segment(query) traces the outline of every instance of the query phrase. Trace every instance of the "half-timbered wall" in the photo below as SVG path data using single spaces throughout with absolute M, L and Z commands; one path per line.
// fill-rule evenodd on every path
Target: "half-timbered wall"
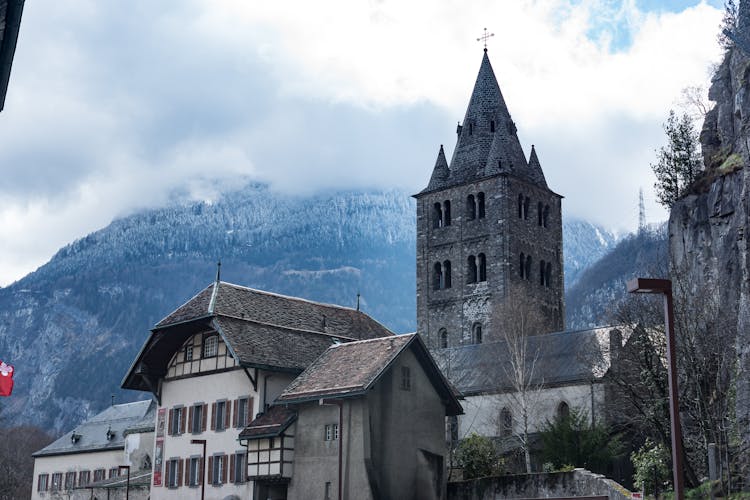
M 200 373 L 228 369 L 238 365 L 219 335 L 214 332 L 209 331 L 195 335 L 186 341 L 180 350 L 176 352 L 170 362 L 166 379 L 170 379 Z

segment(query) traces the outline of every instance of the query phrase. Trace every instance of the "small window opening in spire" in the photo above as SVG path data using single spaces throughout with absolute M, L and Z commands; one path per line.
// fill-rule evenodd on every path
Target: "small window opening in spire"
M 476 256 L 470 255 L 467 260 L 467 283 L 471 284 L 477 282 L 477 269 Z
M 524 216 L 524 220 L 528 219 L 529 215 L 529 211 L 530 199 L 529 197 L 525 197 L 523 206 Z
M 548 287 L 550 286 L 551 278 L 552 265 L 548 262 L 546 265 L 545 274 L 545 286 Z
M 477 212 L 478 212 L 477 216 L 481 219 L 485 217 L 485 195 L 482 191 L 477 194 L 477 208 L 478 206 Z
M 467 198 L 466 205 L 466 210 L 467 220 L 474 220 L 476 217 L 476 204 L 474 195 L 470 194 Z
M 538 202 L 537 211 L 538 226 L 542 226 L 543 222 L 543 206 L 541 202 Z
M 478 256 L 478 281 L 483 282 L 487 280 L 486 265 L 486 258 L 484 253 L 480 253 Z
M 521 219 L 525 218 L 524 217 L 524 196 L 523 194 L 519 194 L 518 199 L 518 217 Z
M 549 215 L 549 207 L 547 204 L 544 208 L 543 215 L 543 219 L 542 224 L 544 228 L 548 227 Z
M 441 204 L 438 202 L 434 204 L 433 213 L 433 227 L 438 228 L 443 227 L 443 212 Z
M 495 131 L 495 122 L 496 121 L 492 120 L 490 122 L 490 131 L 494 133 Z
M 525 272 L 525 276 L 526 280 L 530 281 L 531 279 L 531 274 L 532 258 L 529 254 L 526 258 Z
M 482 336 L 483 332 L 482 331 L 482 327 L 481 323 L 475 323 L 472 327 L 472 342 L 475 344 L 481 344 L 483 339 Z
M 469 135 L 473 135 L 473 122 L 470 122 L 469 125 Z
M 545 262 L 544 260 L 540 260 L 540 274 L 539 272 L 540 280 L 540 285 L 543 286 L 545 285 L 545 273 L 546 267 Z
M 451 263 L 448 259 L 443 262 L 443 288 L 448 289 L 446 288 L 451 288 L 451 280 L 452 282 L 451 273 Z
M 519 273 L 521 279 L 525 279 L 525 264 L 526 260 L 525 255 L 523 252 L 520 254 L 520 258 Z
M 444 349 L 448 347 L 448 333 L 446 329 L 442 328 L 440 330 L 438 335 L 439 337 L 440 348 Z

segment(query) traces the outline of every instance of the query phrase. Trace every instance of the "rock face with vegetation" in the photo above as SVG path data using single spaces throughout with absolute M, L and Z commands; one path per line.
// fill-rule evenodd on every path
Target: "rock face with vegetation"
M 747 452 L 750 441 L 750 326 L 750 267 L 747 229 L 750 225 L 750 171 L 747 167 L 750 156 L 750 66 L 749 37 L 745 36 L 750 23 L 748 2 L 742 2 L 740 8 L 735 34 L 737 39 L 727 52 L 713 79 L 708 96 L 716 105 L 707 113 L 700 138 L 705 166 L 705 170 L 689 193 L 673 204 L 669 222 L 669 238 L 671 275 L 690 285 L 690 293 L 697 296 L 709 289 L 720 296 L 721 314 L 731 326 L 725 334 L 731 337 L 736 348 L 736 361 L 728 370 L 731 377 L 730 391 L 736 391 L 735 407 L 737 428 L 741 430 L 741 447 Z M 748 477 L 747 468 L 743 474 Z

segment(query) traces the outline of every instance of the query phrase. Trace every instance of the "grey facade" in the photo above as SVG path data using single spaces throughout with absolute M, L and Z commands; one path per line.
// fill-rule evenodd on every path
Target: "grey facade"
M 426 189 L 416 195 L 417 203 L 417 329 L 431 348 L 452 347 L 498 340 L 499 332 L 513 317 L 499 317 L 496 311 L 511 287 L 525 291 L 531 304 L 544 317 L 544 327 L 540 334 L 564 329 L 563 269 L 561 197 L 548 188 L 534 146 L 527 161 L 517 136 L 515 124 L 511 118 L 485 50 L 481 66 L 463 123 L 457 127 L 458 140 L 449 166 L 441 146 L 433 173 Z

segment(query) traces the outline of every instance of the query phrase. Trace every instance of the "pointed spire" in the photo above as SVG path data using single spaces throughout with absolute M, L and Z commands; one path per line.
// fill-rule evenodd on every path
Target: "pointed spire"
M 529 171 L 532 180 L 536 183 L 546 188 L 547 187 L 546 180 L 537 155 L 534 144 L 532 146 L 531 151 L 528 163 Z
M 482 61 L 450 166 L 451 178 L 452 183 L 466 182 L 487 175 L 497 171 L 497 161 L 505 157 L 506 161 L 518 165 L 525 164 L 526 160 L 516 134 L 516 129 L 504 100 L 488 56 L 485 51 Z M 500 148 L 504 151 L 494 153 L 493 166 L 488 170 L 490 153 L 494 147 Z
M 443 145 L 441 145 L 439 151 L 433 171 L 427 189 L 428 190 L 438 189 L 444 185 L 449 177 L 450 172 L 444 150 Z

